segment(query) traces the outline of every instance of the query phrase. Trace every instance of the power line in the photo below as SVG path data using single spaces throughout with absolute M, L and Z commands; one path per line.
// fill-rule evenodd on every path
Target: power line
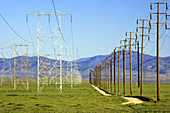
M 168 36 L 166 36 L 163 41 L 161 46 L 160 49 L 161 50 L 164 44 L 167 37 Z
M 1 14 L 0 15 L 1 17 L 11 30 L 21 39 L 29 43 L 32 43 L 26 40 L 17 33 L 9 24 Z
M 56 19 L 57 21 L 58 26 L 59 24 L 59 23 L 57 15 L 55 6 L 54 1 L 55 0 L 52 0 L 54 10 Z M 57 27 L 59 30 L 61 34 L 62 38 L 64 41 L 65 42 L 67 42 L 64 38 L 60 28 L 58 27 Z

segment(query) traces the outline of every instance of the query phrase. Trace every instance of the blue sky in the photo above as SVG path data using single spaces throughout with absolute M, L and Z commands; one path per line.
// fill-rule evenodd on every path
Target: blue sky
M 125 32 L 130 32 L 130 31 L 134 32 L 136 27 L 137 27 L 136 22 L 137 19 L 149 19 L 150 7 L 150 2 L 167 2 L 170 7 L 170 1 L 166 0 L 105 0 L 54 0 L 56 9 L 58 11 L 62 11 L 66 13 L 72 13 L 73 17 L 73 26 L 74 46 L 78 47 L 78 53 L 80 58 L 93 56 L 98 55 L 103 55 L 111 53 L 114 48 L 120 46 L 120 40 L 125 39 Z M 26 13 L 31 13 L 35 11 L 50 11 L 54 10 L 53 7 L 52 0 L 0 0 L 0 12 L 7 21 L 18 34 L 22 36 L 25 40 L 31 41 L 28 31 L 26 20 Z M 3 45 L 9 45 L 13 43 L 26 43 L 25 41 L 21 40 L 18 36 L 13 33 L 0 17 L 0 35 L 1 39 L 0 44 Z M 169 44 L 170 40 L 169 31 L 164 32 L 164 29 L 161 25 L 162 30 L 161 32 L 163 37 L 160 40 L 160 46 L 163 42 L 165 44 L 161 47 L 160 56 L 170 56 L 170 46 Z M 156 36 L 152 34 L 150 43 L 145 40 L 144 45 L 146 45 L 144 52 L 151 55 L 156 55 L 156 47 L 154 50 Z M 69 40 L 67 45 L 71 45 L 70 41 L 71 36 L 70 35 L 70 22 L 69 17 L 64 17 L 64 21 L 63 35 L 66 40 Z M 30 16 L 29 20 L 29 24 L 35 47 L 36 45 L 36 18 Z M 170 10 L 166 11 L 170 14 Z M 164 6 L 161 6 L 164 10 Z M 152 11 L 156 11 L 155 9 Z

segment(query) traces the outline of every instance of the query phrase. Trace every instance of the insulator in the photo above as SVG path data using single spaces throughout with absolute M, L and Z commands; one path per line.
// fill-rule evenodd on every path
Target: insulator
M 168 5 L 166 3 L 166 10 L 168 10 Z
M 150 19 L 152 19 L 152 15 L 150 13 Z
M 138 21 L 137 19 L 137 23 L 138 25 Z
M 166 15 L 166 19 L 168 19 L 167 13 Z
M 150 30 L 151 28 L 151 23 L 150 25 Z
M 165 29 L 167 29 L 167 24 L 165 24 Z
M 150 5 L 150 9 L 152 10 L 152 5 Z
M 148 40 L 150 40 L 150 36 L 148 36 Z

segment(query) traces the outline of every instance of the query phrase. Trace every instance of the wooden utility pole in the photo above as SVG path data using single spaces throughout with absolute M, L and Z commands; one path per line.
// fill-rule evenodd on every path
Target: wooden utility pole
M 141 83 L 140 90 L 141 88 L 140 95 L 143 96 L 143 49 L 144 37 L 146 37 L 147 36 L 149 41 L 149 35 L 146 35 L 144 33 L 145 29 L 149 29 L 150 32 L 150 27 L 145 27 L 145 21 L 148 21 L 149 22 L 148 26 L 149 24 L 150 26 L 150 20 L 144 19 L 137 19 L 137 23 L 138 25 L 139 21 L 142 21 L 142 27 L 137 27 L 136 31 L 138 32 L 138 29 L 141 28 L 142 30 L 142 34 L 139 34 L 137 35 L 142 37 L 141 50 Z
M 108 85 L 107 83 L 108 91 L 109 93 L 109 82 L 110 76 L 109 78 L 110 73 L 109 69 L 110 71 L 109 66 L 110 68 L 109 64 L 109 59 L 105 62 L 108 62 L 107 65 L 107 77 Z
M 114 49 L 114 93 L 116 93 L 116 49 Z
M 108 91 L 109 92 L 111 88 L 110 89 L 111 84 L 110 86 L 111 80 L 110 82 L 111 78 L 110 80 L 111 76 L 111 65 L 110 67 L 111 63 L 110 61 L 112 61 L 110 59 L 112 58 L 109 56 L 105 58 L 105 59 L 107 66 L 107 85 L 108 89 L 107 87 Z
M 100 79 L 99 68 L 99 64 L 97 67 L 97 75 L 98 87 L 100 87 Z
M 104 62 L 104 66 L 105 74 L 105 80 L 104 85 L 105 83 L 105 89 L 104 87 L 105 91 L 107 89 L 106 82 L 106 62 Z
M 113 73 L 113 55 L 111 55 L 110 58 L 110 68 L 111 70 L 110 69 L 111 73 L 110 77 L 111 75 L 110 83 L 111 89 L 111 93 L 113 93 L 112 90 L 113 92 L 112 85 Z
M 96 76 L 97 78 L 96 73 L 96 67 L 94 70 L 94 85 L 96 86 L 97 81 L 96 80 Z
M 118 93 L 120 96 L 120 51 L 121 47 L 115 47 L 118 48 Z
M 125 63 L 126 61 L 125 60 L 126 56 L 125 58 L 126 51 L 124 47 L 123 54 L 123 81 L 124 91 L 124 95 L 126 95 L 126 79 L 125 70 L 126 72 Z M 125 44 L 125 46 L 126 46 L 126 45 Z
M 89 82 L 91 85 L 91 70 L 90 68 L 89 78 Z
M 102 81 L 102 74 L 101 70 L 102 72 L 102 67 L 100 63 L 99 67 L 100 79 L 100 89 L 102 85 L 101 83 Z
M 129 42 L 129 46 L 130 48 L 129 47 L 130 51 L 130 95 L 134 94 L 133 93 L 132 88 L 132 48 L 131 50 L 132 46 L 132 40 L 136 40 L 137 36 L 136 32 L 126 32 L 126 37 L 128 33 L 130 34 L 130 38 L 126 38 L 126 40 L 129 39 L 130 40 Z M 136 36 L 136 38 L 132 38 L 132 34 L 135 34 Z
M 120 49 L 118 52 L 118 94 L 120 94 Z
M 167 13 L 160 13 L 160 5 L 162 4 L 166 4 L 166 9 L 168 9 L 168 7 L 167 3 L 163 3 L 157 2 L 159 3 L 152 3 L 151 2 L 150 7 L 152 10 L 152 5 L 155 4 L 157 5 L 157 13 L 150 13 L 150 19 L 152 19 L 152 14 L 156 14 L 157 16 L 157 22 L 155 23 L 150 23 L 153 24 L 157 24 L 157 99 L 159 102 L 160 98 L 160 83 L 159 68 L 159 25 L 161 24 L 165 24 L 166 27 L 166 23 L 160 23 L 160 14 L 166 14 L 166 20 L 167 18 Z
M 137 57 L 138 55 L 138 89 L 140 86 L 140 79 L 139 81 L 140 77 L 140 73 L 139 64 L 140 60 L 139 62 L 139 41 L 137 41 L 138 53 Z
M 96 85 L 96 76 L 95 67 L 94 70 L 94 85 Z
M 105 73 L 104 67 L 104 63 L 102 63 L 102 88 L 104 88 L 104 80 L 105 82 L 104 75 L 105 74 L 104 71 Z
M 125 75 L 126 75 L 125 71 L 126 71 L 125 63 L 126 61 L 125 60 L 126 56 L 125 58 L 126 50 L 126 40 L 122 40 L 121 40 L 120 43 L 120 45 L 122 41 L 124 42 L 123 56 L 123 81 L 124 93 L 125 96 L 126 92 L 126 79 Z
M 97 66 L 95 69 L 95 85 L 96 87 L 98 83 L 97 76 Z
M 106 64 L 107 76 L 107 91 L 109 91 L 109 65 L 108 60 L 106 60 Z

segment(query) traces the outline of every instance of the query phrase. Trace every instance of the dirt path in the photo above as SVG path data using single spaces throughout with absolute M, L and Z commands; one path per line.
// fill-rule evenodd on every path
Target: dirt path
M 91 86 L 95 89 L 100 93 L 105 96 L 110 96 L 112 95 L 108 94 L 105 92 L 101 90 L 97 87 L 93 85 Z
M 121 103 L 124 104 L 131 104 L 129 103 L 138 104 L 143 103 L 143 101 L 137 98 L 131 97 L 121 97 L 127 100 L 129 101 L 127 102 Z
M 131 97 L 121 97 L 127 100 L 129 101 L 127 102 L 121 103 L 124 104 L 131 104 L 129 103 L 138 104 L 143 103 L 143 101 L 137 98 Z M 105 96 L 110 96 L 112 95 L 108 94 L 105 92 L 101 90 L 97 87 L 93 85 L 91 86 L 98 91 L 100 93 Z

